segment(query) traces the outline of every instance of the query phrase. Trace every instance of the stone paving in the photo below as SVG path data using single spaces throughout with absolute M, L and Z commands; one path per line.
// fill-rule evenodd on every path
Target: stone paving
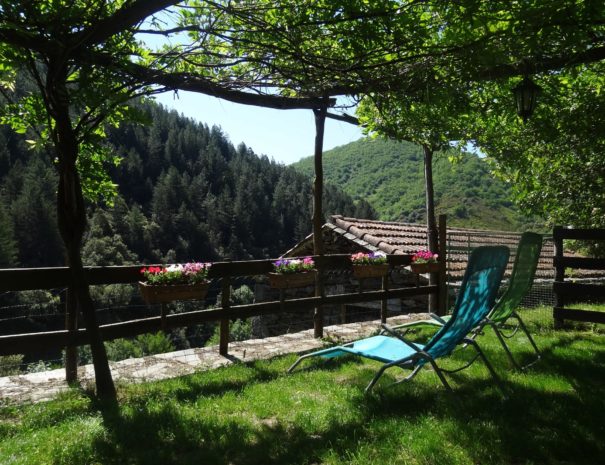
M 134 383 L 159 380 L 182 376 L 231 364 L 271 358 L 280 355 L 310 351 L 324 346 L 325 341 L 313 337 L 313 329 L 277 336 L 230 343 L 228 356 L 219 355 L 217 346 L 190 349 L 109 363 L 115 383 Z M 65 369 L 47 371 L 0 378 L 0 401 L 13 403 L 36 402 L 53 399 L 58 393 L 70 389 L 65 380 Z M 377 331 L 380 327 L 380 320 L 369 321 L 329 326 L 324 328 L 325 339 L 338 343 L 342 343 L 365 337 Z M 83 388 L 94 386 L 94 373 L 92 365 L 86 365 L 78 368 L 78 377 Z M 409 314 L 389 318 L 389 324 L 396 324 L 426 318 L 427 314 Z

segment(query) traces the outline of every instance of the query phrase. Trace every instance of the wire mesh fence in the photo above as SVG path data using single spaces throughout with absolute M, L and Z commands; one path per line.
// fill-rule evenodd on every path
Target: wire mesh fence
M 395 322 L 415 317 L 428 309 L 428 296 L 415 296 L 411 298 L 389 299 L 385 309 L 381 301 L 327 306 L 323 307 L 324 335 L 330 341 L 346 341 L 379 330 L 381 314 L 387 316 L 387 321 Z M 209 322 L 126 339 L 107 341 L 106 346 L 109 358 L 114 361 L 181 350 L 187 362 L 196 360 L 205 346 L 214 352 L 219 341 L 219 322 Z M 0 297 L 0 321 L 1 335 L 65 328 L 65 289 L 54 289 L 47 291 L 30 291 L 3 293 Z M 229 337 L 235 348 L 241 356 L 248 357 L 266 350 L 261 344 L 273 344 L 273 338 L 280 337 L 294 341 L 302 334 L 313 331 L 315 320 L 314 309 L 293 312 L 287 310 L 287 300 L 281 312 L 230 322 Z M 113 284 L 90 287 L 100 325 L 161 315 L 162 305 L 148 305 L 143 302 L 135 284 Z M 540 326 L 552 327 L 552 318 L 554 269 L 552 265 L 552 239 L 546 238 L 543 249 L 543 257 L 531 291 L 521 305 L 534 313 L 532 320 Z M 448 253 L 448 301 L 451 308 L 459 287 L 462 258 L 475 247 L 494 239 L 485 234 L 477 233 L 463 237 L 457 232 L 457 238 L 448 242 L 453 248 Z M 37 371 L 64 366 L 62 351 L 49 352 L 0 357 L 0 375 Z M 272 290 L 263 278 L 244 277 L 232 279 L 231 306 L 264 301 L 278 301 L 283 297 L 278 290 Z M 325 291 L 327 296 L 381 289 L 381 279 L 356 280 L 349 271 L 340 270 L 327 272 Z M 174 302 L 166 305 L 166 311 L 170 314 L 220 307 L 222 282 L 218 280 L 212 285 L 204 301 Z M 404 269 L 390 270 L 389 287 L 413 287 L 427 282 Z M 314 295 L 314 286 L 284 291 L 287 298 L 310 297 Z M 519 235 L 507 234 L 505 240 L 511 249 L 511 264 L 514 258 Z M 83 346 L 79 349 L 81 365 L 91 363 L 90 348 Z M 508 286 L 505 280 L 501 292 Z

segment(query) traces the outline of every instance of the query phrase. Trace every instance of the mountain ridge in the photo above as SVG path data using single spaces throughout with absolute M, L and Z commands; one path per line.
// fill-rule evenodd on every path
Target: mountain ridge
M 416 223 L 425 221 L 425 195 L 422 148 L 409 142 L 399 142 L 382 138 L 363 138 L 324 152 L 324 176 L 326 183 L 337 186 L 357 200 L 364 199 L 374 207 L 380 220 Z M 486 160 L 470 153 L 462 154 L 456 163 L 451 163 L 445 153 L 439 152 L 434 155 L 433 162 L 436 214 L 447 214 L 449 225 L 466 228 L 511 231 L 531 228 L 543 229 L 542 222 L 538 219 L 524 215 L 511 200 L 510 189 L 505 183 L 492 175 Z M 289 166 L 307 175 L 313 175 L 313 157 L 307 157 Z

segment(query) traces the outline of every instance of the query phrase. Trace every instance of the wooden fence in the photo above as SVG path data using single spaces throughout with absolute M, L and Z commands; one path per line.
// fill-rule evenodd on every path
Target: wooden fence
M 229 320 L 247 318 L 259 315 L 307 310 L 324 306 L 375 301 L 382 301 L 381 320 L 386 321 L 386 303 L 388 298 L 407 298 L 412 296 L 434 294 L 440 296 L 445 296 L 445 265 L 442 260 L 439 284 L 390 289 L 388 277 L 384 277 L 381 290 L 364 290 L 354 293 L 288 299 L 282 294 L 280 300 L 275 301 L 232 306 L 230 302 L 230 292 L 233 279 L 239 277 L 264 275 L 272 270 L 272 260 L 221 262 L 212 264 L 208 278 L 220 282 L 222 295 L 220 308 L 157 316 L 101 325 L 100 331 L 103 341 L 208 322 L 220 321 L 220 335 L 219 352 L 224 355 L 228 354 Z M 68 380 L 73 381 L 77 375 L 75 347 L 89 343 L 86 330 L 77 327 L 73 313 L 74 300 L 69 289 L 69 274 L 67 268 L 39 268 L 35 269 L 0 269 L 0 292 L 39 289 L 67 288 L 66 311 L 66 329 L 62 330 L 0 336 L 0 355 L 16 354 L 34 350 L 43 350 L 66 348 L 66 371 Z M 139 282 L 141 265 L 129 266 L 89 267 L 85 269 L 86 277 L 90 285 L 125 284 Z M 313 257 L 319 272 L 319 280 L 324 272 L 335 269 L 343 270 L 351 268 L 349 255 L 327 255 Z M 409 265 L 411 255 L 389 255 L 387 259 L 390 267 Z M 316 336 L 323 334 L 323 318 L 314 318 Z M 441 309 L 445 304 L 445 300 L 441 298 Z
M 566 269 L 605 270 L 605 258 L 570 257 L 564 255 L 564 240 L 591 241 L 605 241 L 605 229 L 570 229 L 562 227 L 555 227 L 553 233 L 555 251 L 554 264 L 556 272 L 553 287 L 553 291 L 555 298 L 555 304 L 553 312 L 555 327 L 560 328 L 565 320 L 569 320 L 600 323 L 605 323 L 605 312 L 601 312 L 578 309 L 571 309 L 565 307 L 571 303 L 578 302 L 585 302 L 589 300 L 605 301 L 605 285 L 577 283 L 565 276 Z

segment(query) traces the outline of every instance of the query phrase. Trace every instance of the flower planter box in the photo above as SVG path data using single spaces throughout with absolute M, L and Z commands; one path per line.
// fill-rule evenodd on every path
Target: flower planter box
M 210 283 L 207 281 L 194 284 L 166 285 L 150 285 L 143 282 L 139 282 L 139 289 L 144 300 L 147 304 L 164 303 L 180 300 L 200 300 L 204 299 L 208 291 Z
M 359 279 L 368 278 L 380 278 L 385 276 L 388 274 L 389 266 L 388 264 L 362 264 L 356 265 L 355 263 L 352 267 L 354 276 Z
M 438 272 L 440 271 L 440 263 L 413 263 L 410 265 L 412 272 L 419 274 Z
M 317 271 L 306 271 L 308 272 L 290 273 L 268 273 L 269 283 L 272 288 L 279 289 L 305 287 L 310 285 L 314 285 Z

